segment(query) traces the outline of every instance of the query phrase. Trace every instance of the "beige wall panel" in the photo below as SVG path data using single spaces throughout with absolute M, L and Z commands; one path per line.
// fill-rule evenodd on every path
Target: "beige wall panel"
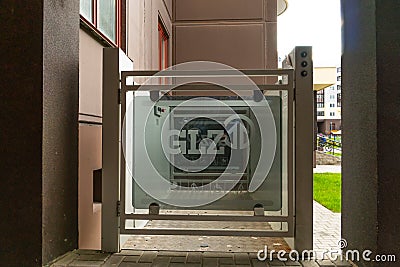
M 79 88 L 79 113 L 83 113 L 93 115 L 102 116 L 102 52 L 103 46 L 81 29 L 79 33 L 79 76 L 80 74 L 79 81 L 80 81 Z
M 176 52 L 175 57 L 176 63 L 180 63 L 190 61 L 203 60 L 219 62 L 238 68 L 245 69 L 249 69 L 264 68 L 265 64 L 265 58 L 264 25 L 260 23 L 258 24 L 239 24 L 235 25 L 229 24 L 217 24 L 211 25 L 203 24 L 180 26 L 176 26 L 175 31 L 175 40 Z
M 167 9 L 168 1 L 160 0 L 135 1 L 128 1 L 128 44 L 127 55 L 133 60 L 134 70 L 157 70 L 159 66 L 158 57 L 159 50 L 158 45 L 158 19 L 160 16 L 168 32 L 172 37 L 172 24 L 170 16 Z M 172 51 L 172 45 L 170 42 L 170 51 Z M 170 59 L 172 58 L 172 54 L 170 53 Z
M 277 0 L 264 0 L 265 2 L 265 20 L 269 22 L 277 22 Z
M 262 20 L 264 16 L 264 0 L 175 0 L 175 21 L 194 20 L 215 20 L 250 19 L 254 20 L 255 19 Z
M 272 69 L 277 68 L 278 55 L 277 52 L 277 23 L 275 22 L 267 22 L 266 25 L 266 55 L 266 68 L 268 69 Z
M 145 63 L 145 57 L 146 49 L 144 41 L 144 22 L 145 18 L 144 16 L 145 4 L 150 1 L 127 1 L 127 55 L 133 60 L 135 69 L 144 69 Z
M 93 207 L 93 181 L 93 170 L 100 169 L 102 168 L 101 155 L 102 151 L 101 132 L 102 128 L 99 126 L 80 124 L 79 129 L 79 172 L 78 195 L 78 204 L 79 220 L 78 224 L 79 230 L 79 248 L 84 249 L 101 249 L 101 205 L 96 203 Z

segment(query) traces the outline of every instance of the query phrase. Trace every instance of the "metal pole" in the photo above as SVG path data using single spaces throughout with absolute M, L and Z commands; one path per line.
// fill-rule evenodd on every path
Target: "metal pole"
M 296 47 L 290 55 L 293 66 L 295 70 L 295 241 L 295 249 L 300 251 L 313 249 L 313 172 L 314 118 L 313 72 L 312 51 L 311 47 L 306 46 L 304 47 Z

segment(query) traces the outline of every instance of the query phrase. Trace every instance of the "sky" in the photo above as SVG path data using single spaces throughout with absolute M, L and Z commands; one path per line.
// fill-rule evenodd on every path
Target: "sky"
M 278 17 L 278 55 L 282 58 L 292 50 L 296 46 L 306 45 L 313 47 L 313 58 L 314 66 L 319 67 L 336 66 L 340 65 L 341 51 L 341 25 L 340 0 L 288 0 L 288 8 L 283 14 Z

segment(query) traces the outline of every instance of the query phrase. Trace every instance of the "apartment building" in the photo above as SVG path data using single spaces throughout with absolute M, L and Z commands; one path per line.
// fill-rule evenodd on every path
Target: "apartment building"
M 336 83 L 324 89 L 317 92 L 316 100 L 317 110 L 317 117 L 318 133 L 330 134 L 331 130 L 341 130 L 341 111 L 342 103 L 341 80 L 341 67 L 336 67 Z

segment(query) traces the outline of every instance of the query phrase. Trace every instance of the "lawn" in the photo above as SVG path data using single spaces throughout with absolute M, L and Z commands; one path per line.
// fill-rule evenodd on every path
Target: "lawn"
M 343 156 L 342 155 L 341 151 L 339 150 L 335 150 L 335 152 L 334 154 L 332 150 L 330 153 L 329 151 L 324 153 L 332 155 L 339 157 Z M 336 152 L 339 151 L 341 152 Z
M 327 208 L 334 212 L 341 212 L 341 173 L 314 173 L 314 200 L 315 200 Z

